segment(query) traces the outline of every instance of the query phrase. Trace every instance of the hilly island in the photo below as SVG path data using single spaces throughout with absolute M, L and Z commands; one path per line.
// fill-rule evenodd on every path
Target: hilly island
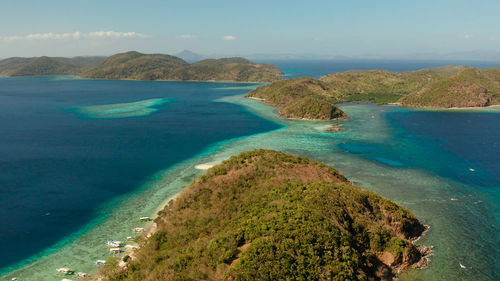
M 151 232 L 138 239 L 140 248 L 119 260 L 116 256 L 109 258 L 106 265 L 101 267 L 101 280 L 331 280 L 391 280 L 399 269 L 418 268 L 426 265 L 428 249 L 419 249 L 411 242 L 422 235 L 426 227 L 420 223 L 410 211 L 375 193 L 356 187 L 335 169 L 321 163 L 302 157 L 269 150 L 253 150 L 234 156 L 209 170 L 195 181 L 159 212 Z
M 59 75 L 75 75 L 83 78 L 100 79 L 115 79 L 142 80 L 146 81 L 155 80 L 182 81 L 220 81 L 243 82 L 269 82 L 281 79 L 282 72 L 272 64 L 258 64 L 246 59 L 237 57 L 217 59 L 206 59 L 190 64 L 178 57 L 164 54 L 146 54 L 133 51 L 114 55 L 109 57 L 86 57 L 64 58 L 47 57 L 29 58 L 11 58 L 0 61 L 0 74 L 8 76 Z
M 306 77 L 278 81 L 258 88 L 248 93 L 246 97 L 260 99 L 271 105 L 279 107 L 279 113 L 283 116 L 289 118 L 326 120 L 345 118 L 345 114 L 333 104 L 345 102 L 362 101 L 373 101 L 379 104 L 395 103 L 411 107 L 449 108 L 460 107 L 484 107 L 500 104 L 500 69 L 479 69 L 461 66 L 444 66 L 444 67 L 425 69 L 415 71 L 397 72 L 381 70 L 350 71 L 339 73 L 329 74 L 317 79 Z

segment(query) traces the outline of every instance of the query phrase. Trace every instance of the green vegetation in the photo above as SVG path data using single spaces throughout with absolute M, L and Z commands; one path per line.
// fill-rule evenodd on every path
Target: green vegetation
M 266 64 L 257 64 L 243 58 L 208 59 L 189 64 L 183 60 L 174 56 L 159 54 L 144 54 L 137 52 L 128 52 L 112 56 L 99 65 L 79 75 L 86 78 L 109 79 L 155 80 L 192 81 L 230 81 L 253 82 L 267 82 L 281 79 L 281 71 L 277 69 L 274 65 Z
M 0 74 L 7 76 L 25 76 L 48 75 L 75 75 L 102 62 L 106 58 L 102 57 L 77 57 L 71 58 L 49 57 L 26 58 L 19 58 L 17 57 L 5 59 L 0 61 Z
M 157 80 L 190 81 L 226 81 L 249 82 L 268 82 L 280 80 L 282 72 L 271 64 L 258 64 L 242 58 L 206 59 L 190 64 L 178 57 L 164 54 L 145 54 L 132 51 L 114 55 L 110 57 L 82 57 L 66 58 L 52 57 L 20 58 L 16 57 L 0 60 L 0 75 L 13 76 L 58 75 L 77 75 L 84 78 L 105 79 Z
M 170 72 L 178 67 L 188 65 L 184 60 L 170 55 L 156 54 L 146 55 L 133 51 L 130 52 L 113 55 L 97 66 L 79 75 L 85 78 L 112 79 L 122 79 L 145 80 L 156 80 L 166 76 Z
M 347 116 L 333 104 L 339 101 L 328 94 L 327 87 L 322 81 L 307 77 L 293 79 L 278 81 L 258 88 L 247 94 L 247 97 L 260 98 L 265 100 L 265 102 L 273 106 L 278 106 L 280 115 L 289 118 L 326 120 L 337 119 L 341 119 Z
M 449 77 L 435 81 L 406 96 L 401 99 L 402 104 L 409 106 L 432 107 L 440 107 L 444 108 L 457 107 L 481 107 L 500 104 L 500 69 L 488 69 L 480 70 L 473 68 L 467 68 Z
M 162 210 L 156 220 L 158 229 L 150 238 L 142 240 L 140 250 L 136 251 L 125 267 L 112 266 L 103 268 L 103 278 L 108 281 L 131 280 L 344 280 L 377 280 L 392 273 L 390 266 L 397 268 L 408 268 L 421 259 L 421 254 L 408 240 L 420 236 L 425 227 L 407 210 L 374 193 L 355 187 L 333 168 L 306 158 L 267 150 L 254 150 L 237 155 L 210 169 L 190 185 L 181 195 Z M 391 258 L 389 262 L 379 259 L 382 254 Z
M 334 103 L 358 101 L 373 101 L 379 104 L 383 104 L 399 102 L 406 106 L 447 108 L 454 107 L 479 107 L 500 104 L 500 69 L 485 69 L 481 70 L 460 66 L 445 66 L 443 67 L 398 73 L 383 70 L 351 71 L 327 75 L 318 79 L 308 78 L 299 78 L 276 82 L 259 88 L 251 92 L 246 96 L 264 99 L 269 104 L 280 107 L 280 113 L 284 116 L 292 116 L 300 112 L 298 105 L 284 110 L 282 106 L 298 99 L 310 96 L 321 99 L 325 102 Z M 323 119 L 320 114 L 314 119 Z M 304 107 L 308 108 L 311 106 L 305 104 Z

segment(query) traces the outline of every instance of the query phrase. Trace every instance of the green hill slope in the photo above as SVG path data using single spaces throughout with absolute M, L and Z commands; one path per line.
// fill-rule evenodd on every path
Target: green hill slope
M 112 79 L 123 79 L 146 80 L 156 80 L 164 77 L 173 70 L 178 67 L 188 65 L 184 60 L 173 56 L 160 54 L 154 54 L 146 55 L 138 52 L 132 51 L 111 56 L 102 63 L 80 75 L 85 78 Z
M 190 64 L 179 58 L 174 56 L 158 54 L 144 54 L 136 52 L 129 52 L 109 57 L 105 62 L 80 75 L 86 78 L 109 79 L 157 80 L 164 80 L 185 81 L 189 80 L 198 81 L 231 81 L 254 82 L 263 82 L 274 81 L 280 79 L 281 72 L 274 65 L 264 64 L 257 64 L 245 59 L 241 58 L 209 59 Z
M 0 74 L 8 76 L 28 76 L 51 75 L 75 75 L 83 71 L 100 63 L 104 60 L 104 57 L 76 57 L 72 58 L 50 57 L 42 56 L 44 57 L 26 58 L 9 58 L 0 61 Z
M 422 260 L 422 253 L 408 240 L 420 236 L 425 228 L 408 210 L 374 193 L 355 187 L 333 168 L 309 159 L 268 150 L 257 150 L 242 153 L 210 169 L 164 209 L 156 220 L 157 230 L 150 238 L 143 241 L 141 248 L 132 254 L 124 267 L 109 265 L 102 268 L 104 280 L 330 280 L 390 280 L 393 270 L 412 267 Z
M 491 105 L 500 104 L 500 69 L 494 69 L 480 70 L 472 68 L 467 68 L 452 76 L 432 82 L 402 98 L 401 101 L 403 105 L 425 107 L 439 107 L 443 108 L 456 107 L 482 107 Z
M 399 102 L 406 106 L 446 108 L 455 107 L 487 106 L 500 104 L 500 69 L 478 69 L 461 66 L 445 66 L 443 67 L 398 73 L 384 70 L 350 71 L 326 75 L 318 79 L 308 78 L 299 78 L 275 82 L 261 87 L 247 94 L 247 97 L 263 99 L 268 104 L 280 107 L 280 114 L 286 117 L 295 116 L 298 112 L 311 110 L 311 104 L 306 102 L 300 107 L 300 101 L 309 96 L 320 101 L 315 109 L 319 113 L 319 108 L 323 108 L 323 104 L 356 101 L 374 101 L 379 104 Z M 325 115 L 321 113 L 310 115 L 317 119 L 323 120 Z M 284 107 L 291 102 L 297 103 L 292 107 Z
M 341 119 L 346 117 L 345 113 L 339 109 L 333 104 L 339 101 L 336 97 L 329 94 L 327 86 L 322 81 L 307 77 L 278 81 L 258 88 L 250 92 L 246 96 L 248 97 L 262 99 L 270 105 L 279 107 L 279 114 L 287 118 L 328 120 L 335 119 Z

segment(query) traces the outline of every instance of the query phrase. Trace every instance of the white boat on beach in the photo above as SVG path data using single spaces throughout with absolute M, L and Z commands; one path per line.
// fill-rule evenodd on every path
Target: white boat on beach
M 142 217 L 138 219 L 142 222 L 146 222 L 151 220 L 151 218 L 146 216 L 144 217 Z
M 123 251 L 119 248 L 113 248 L 109 249 L 109 251 L 112 255 L 113 254 L 121 253 Z
M 125 239 L 128 240 L 133 240 L 136 238 L 132 236 L 129 236 Z
M 67 275 L 71 275 L 74 274 L 74 270 L 72 270 L 68 268 L 60 268 L 56 269 L 58 272 L 63 273 Z
M 110 247 L 123 247 L 125 244 L 123 242 L 119 241 L 108 240 L 107 242 L 106 240 L 106 245 Z
M 139 228 L 134 228 L 134 232 L 141 233 L 139 232 L 144 232 L 145 229 L 143 228 L 137 227 Z
M 106 264 L 106 260 L 96 260 L 95 264 L 100 265 L 105 265 Z

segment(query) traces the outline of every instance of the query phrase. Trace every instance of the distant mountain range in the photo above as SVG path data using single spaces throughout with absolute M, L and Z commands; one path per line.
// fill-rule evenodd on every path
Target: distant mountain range
M 180 57 L 163 54 L 146 54 L 133 51 L 119 54 L 108 57 L 77 57 L 71 58 L 49 57 L 23 58 L 17 57 L 0 60 L 0 75 L 11 76 L 62 75 L 76 75 L 84 78 L 103 79 L 157 80 L 163 80 L 184 81 L 188 80 L 199 81 L 230 81 L 253 82 L 268 82 L 281 79 L 282 72 L 275 66 L 271 64 L 257 64 L 247 59 L 238 57 L 217 59 L 206 59 L 190 64 Z M 194 53 L 185 50 L 182 54 L 191 58 L 200 58 Z

